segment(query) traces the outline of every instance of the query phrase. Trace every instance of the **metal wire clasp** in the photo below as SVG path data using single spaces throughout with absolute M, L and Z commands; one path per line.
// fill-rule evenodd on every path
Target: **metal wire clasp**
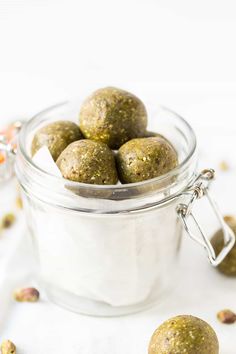
M 235 241 L 235 237 L 234 233 L 224 220 L 214 199 L 210 196 L 209 187 L 211 182 L 214 178 L 216 172 L 212 169 L 206 169 L 201 172 L 197 177 L 194 182 L 184 193 L 188 198 L 188 202 L 177 205 L 177 212 L 179 217 L 183 224 L 184 228 L 190 237 L 192 239 L 202 246 L 206 251 L 211 264 L 214 266 L 218 266 L 230 251 L 234 245 Z M 193 207 L 195 202 L 203 197 L 206 197 L 214 212 L 221 225 L 224 237 L 224 246 L 220 253 L 216 256 L 215 251 L 210 241 L 203 231 L 199 223 L 195 217 L 193 213 Z M 196 227 L 199 232 L 198 236 L 190 230 L 189 224 L 192 220 Z

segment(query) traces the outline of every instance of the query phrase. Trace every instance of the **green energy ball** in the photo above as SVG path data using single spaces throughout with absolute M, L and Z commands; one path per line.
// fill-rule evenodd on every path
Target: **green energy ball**
M 97 90 L 89 97 L 85 101 L 82 105 L 79 118 L 81 131 L 86 138 L 105 143 L 112 149 L 116 149 L 129 140 L 133 138 L 144 136 L 147 125 L 147 114 L 145 106 L 139 98 L 130 93 L 120 89 L 112 87 L 108 87 Z
M 117 156 L 117 163 L 120 179 L 122 183 L 132 183 L 139 182 L 160 176 L 175 168 L 178 164 L 178 159 L 176 151 L 170 143 L 165 139 L 161 137 L 152 137 L 148 138 L 142 138 L 130 140 L 119 149 Z
M 47 146 L 55 162 L 58 157 L 65 148 L 71 143 L 75 141 L 83 138 L 82 134 L 77 124 L 69 121 L 56 121 L 45 126 L 38 130 L 35 135 L 32 142 L 31 149 L 32 156 L 43 146 Z
M 116 184 L 118 180 L 115 162 L 115 158 L 113 153 L 106 144 L 89 140 L 80 140 L 70 144 L 61 154 L 57 160 L 56 163 L 60 170 L 64 178 L 74 181 L 91 184 L 108 185 Z
M 219 345 L 217 337 L 214 331 L 209 324 L 199 318 L 188 315 L 182 315 L 170 319 L 165 322 L 158 328 L 157 328 L 152 337 L 149 345 L 148 354 L 219 354 Z
M 220 264 L 218 265 L 217 269 L 222 273 L 228 276 L 232 276 L 235 277 L 236 275 L 236 242 L 232 249 Z M 219 229 L 212 238 L 211 242 L 214 249 L 216 253 L 217 256 L 223 248 L 224 246 L 224 238 L 222 229 Z M 234 217 L 228 216 L 224 218 L 229 227 L 233 230 L 233 231 L 236 236 L 236 220 Z

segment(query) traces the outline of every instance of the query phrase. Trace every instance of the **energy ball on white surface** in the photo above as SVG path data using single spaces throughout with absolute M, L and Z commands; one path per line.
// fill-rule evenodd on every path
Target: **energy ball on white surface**
M 77 124 L 70 121 L 56 121 L 45 126 L 40 129 L 35 133 L 31 146 L 31 150 L 32 156 L 43 146 L 47 146 L 55 162 L 58 157 L 65 148 L 71 143 L 78 140 L 83 138 L 82 134 Z
M 117 173 L 115 163 L 115 158 L 113 153 L 106 144 L 99 142 L 91 141 L 93 140 L 81 140 L 71 143 L 61 154 L 57 160 L 56 163 L 64 178 L 74 181 L 91 184 L 106 185 L 112 185 L 117 183 L 118 181 Z
M 217 267 L 218 270 L 225 275 L 233 277 L 236 277 L 236 242 L 233 247 L 226 257 L 223 260 Z M 224 237 L 222 229 L 219 229 L 214 235 L 211 240 L 214 249 L 217 255 L 220 253 L 224 246 Z M 224 218 L 229 227 L 233 230 L 233 231 L 236 236 L 236 218 L 232 216 L 225 216 Z
M 145 106 L 139 98 L 128 92 L 114 87 L 106 87 L 96 91 L 89 97 L 85 101 L 82 105 L 79 118 L 81 131 L 86 138 L 105 143 L 112 149 L 116 149 L 129 140 L 133 138 L 144 136 L 147 125 L 147 114 Z
M 216 334 L 210 325 L 204 321 L 196 317 L 188 315 L 182 315 L 170 319 L 165 322 L 159 327 L 157 328 L 152 337 L 149 345 L 148 354 L 197 354 L 219 354 L 219 343 Z

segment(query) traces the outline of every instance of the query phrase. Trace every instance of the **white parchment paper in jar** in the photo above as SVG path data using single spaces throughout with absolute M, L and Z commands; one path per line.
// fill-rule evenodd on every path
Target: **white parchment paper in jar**
M 142 212 L 124 215 L 104 215 L 75 212 L 69 210 L 56 208 L 43 203 L 37 208 L 30 208 L 30 218 L 34 221 L 32 225 L 34 236 L 37 241 L 38 253 L 40 261 L 42 280 L 49 286 L 53 286 L 57 289 L 61 289 L 86 299 L 102 302 L 112 306 L 126 306 L 133 305 L 147 301 L 151 302 L 165 291 L 177 266 L 180 231 L 177 222 L 177 216 L 175 210 L 177 201 L 169 205 L 146 212 Z M 51 174 L 60 175 L 60 172 L 53 160 L 47 147 L 43 147 L 33 156 L 33 161 L 41 168 Z

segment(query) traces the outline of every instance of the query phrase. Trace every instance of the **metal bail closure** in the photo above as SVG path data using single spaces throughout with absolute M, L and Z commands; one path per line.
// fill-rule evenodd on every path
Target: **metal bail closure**
M 14 159 L 16 152 L 16 144 L 17 136 L 21 128 L 23 122 L 17 121 L 5 128 L 4 130 L 0 130 L 0 182 L 6 181 L 7 180 L 11 178 L 14 172 Z
M 187 197 L 187 202 L 178 205 L 177 210 L 178 215 L 181 220 L 183 224 L 184 228 L 190 237 L 192 239 L 202 246 L 206 251 L 208 255 L 209 260 L 212 265 L 216 267 L 220 264 L 230 251 L 234 245 L 235 241 L 235 237 L 234 233 L 231 228 L 227 225 L 222 216 L 216 203 L 210 194 L 209 189 L 210 184 L 213 179 L 215 175 L 215 171 L 212 169 L 206 169 L 201 172 L 197 177 L 194 182 L 183 194 Z M 215 251 L 210 241 L 203 231 L 198 221 L 195 217 L 193 213 L 193 206 L 196 201 L 202 197 L 206 197 L 215 214 L 221 225 L 224 237 L 224 246 L 220 253 L 216 256 Z M 190 230 L 190 221 L 194 224 L 200 235 L 197 235 Z

